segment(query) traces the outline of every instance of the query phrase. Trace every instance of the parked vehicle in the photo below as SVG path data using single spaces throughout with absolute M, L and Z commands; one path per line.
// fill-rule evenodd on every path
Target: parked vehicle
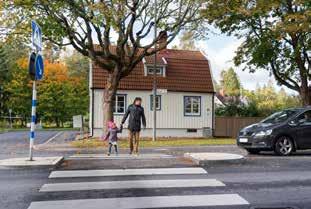
M 307 149 L 311 149 L 311 107 L 306 107 L 304 108 L 296 108 L 288 109 L 281 111 L 275 113 L 260 122 L 256 124 L 253 124 L 242 129 L 239 133 L 237 139 L 237 145 L 245 149 L 252 154 L 257 154 L 261 151 L 275 151 L 275 153 L 282 156 L 286 156 L 291 154 L 297 150 Z

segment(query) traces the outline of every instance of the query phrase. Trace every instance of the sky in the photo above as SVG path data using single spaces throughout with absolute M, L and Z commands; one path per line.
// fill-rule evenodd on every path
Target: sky
M 219 83 L 220 77 L 220 72 L 229 68 L 233 67 L 238 75 L 243 88 L 251 90 L 255 90 L 258 85 L 262 86 L 268 83 L 269 80 L 273 80 L 277 89 L 281 88 L 276 84 L 276 83 L 273 77 L 274 76 L 270 76 L 269 72 L 263 69 L 259 70 L 254 73 L 251 73 L 247 71 L 243 71 L 241 67 L 236 67 L 232 61 L 235 54 L 235 52 L 242 42 L 234 37 L 230 37 L 223 34 L 218 33 L 208 34 L 208 39 L 199 41 L 195 45 L 206 54 L 210 62 L 214 79 Z
M 236 39 L 232 37 L 228 37 L 224 35 L 210 35 L 211 37 L 206 41 L 202 41 L 199 45 L 201 50 L 204 51 L 210 61 L 213 75 L 215 80 L 219 83 L 220 77 L 220 73 L 222 70 L 226 70 L 231 67 L 233 67 L 238 75 L 241 83 L 244 88 L 253 90 L 259 85 L 261 86 L 267 83 L 269 79 L 273 79 L 266 70 L 261 70 L 254 72 L 256 73 L 251 73 L 247 71 L 243 71 L 240 67 L 236 67 L 233 62 L 233 57 L 235 56 L 235 52 L 240 45 L 242 41 Z

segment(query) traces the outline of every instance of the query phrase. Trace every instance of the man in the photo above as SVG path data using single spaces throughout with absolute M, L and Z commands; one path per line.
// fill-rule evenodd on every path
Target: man
M 130 154 L 134 154 L 132 153 L 138 154 L 138 149 L 140 137 L 141 125 L 141 121 L 142 123 L 144 128 L 146 128 L 146 121 L 144 112 L 144 108 L 141 105 L 142 100 L 140 97 L 136 97 L 133 103 L 134 104 L 129 105 L 121 123 L 123 125 L 125 122 L 128 116 L 129 116 L 128 126 L 129 132 L 129 136 Z M 135 145 L 135 150 L 134 148 Z

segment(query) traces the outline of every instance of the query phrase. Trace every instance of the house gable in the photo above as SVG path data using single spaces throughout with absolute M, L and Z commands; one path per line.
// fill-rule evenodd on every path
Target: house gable
M 208 61 L 202 53 L 198 51 L 179 50 L 171 49 L 165 49 L 157 54 L 157 66 L 163 66 L 163 75 L 157 75 L 157 87 L 161 89 L 167 89 L 168 91 L 187 92 L 194 92 L 213 93 L 214 89 Z M 148 75 L 147 68 L 154 65 L 154 60 L 153 56 L 149 56 L 137 65 L 130 75 L 121 80 L 119 86 L 118 90 L 152 90 L 153 84 L 153 75 Z M 95 65 L 93 67 L 93 88 L 98 89 L 104 89 L 106 85 L 107 71 Z

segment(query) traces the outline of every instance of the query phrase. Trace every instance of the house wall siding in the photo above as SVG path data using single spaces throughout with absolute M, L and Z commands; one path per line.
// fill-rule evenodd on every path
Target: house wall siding
M 213 94 L 209 93 L 200 93 L 178 92 L 172 92 L 168 91 L 167 93 L 161 93 L 161 110 L 157 111 L 157 120 L 158 136 L 176 136 L 180 137 L 185 136 L 195 136 L 199 137 L 202 136 L 202 128 L 207 127 L 212 128 Z M 118 91 L 117 94 L 126 94 L 127 105 L 131 104 L 135 97 L 141 97 L 143 101 L 142 104 L 145 110 L 147 125 L 147 129 L 141 134 L 144 136 L 152 136 L 153 113 L 150 107 L 151 103 L 150 99 L 151 91 L 141 91 L 127 90 L 125 91 Z M 100 135 L 103 127 L 103 89 L 94 89 L 94 135 Z M 201 116 L 184 116 L 184 96 L 201 96 Z M 117 124 L 120 124 L 123 117 L 123 113 L 122 115 L 115 115 L 115 120 Z M 186 130 L 189 129 L 198 129 L 198 132 L 188 133 Z M 126 135 L 126 130 L 125 132 L 121 135 Z M 127 123 L 126 121 L 125 127 L 127 127 Z

